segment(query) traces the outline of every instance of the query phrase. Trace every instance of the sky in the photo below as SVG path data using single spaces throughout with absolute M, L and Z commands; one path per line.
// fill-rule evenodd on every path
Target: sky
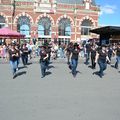
M 101 13 L 100 11 L 99 21 L 99 25 L 109 25 L 114 26 L 115 25 L 120 26 L 120 0 L 96 0 L 96 4 L 99 5 L 100 5 Z

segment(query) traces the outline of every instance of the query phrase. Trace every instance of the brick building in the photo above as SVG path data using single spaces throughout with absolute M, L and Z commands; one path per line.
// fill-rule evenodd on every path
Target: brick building
M 4 26 L 9 26 L 10 28 L 26 35 L 26 39 L 30 40 L 32 39 L 36 39 L 42 41 L 46 40 L 45 39 L 50 41 L 55 39 L 61 42 L 67 43 L 70 41 L 78 41 L 91 38 L 92 35 L 88 31 L 92 28 L 96 28 L 98 25 L 99 10 L 99 6 L 96 5 L 95 0 L 0 0 L 0 28 Z

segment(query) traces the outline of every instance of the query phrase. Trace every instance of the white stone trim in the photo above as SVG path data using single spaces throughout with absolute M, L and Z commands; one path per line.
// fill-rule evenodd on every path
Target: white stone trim
M 14 22 L 14 24 L 18 22 L 17 21 L 20 17 L 25 16 L 29 18 L 30 20 L 30 24 L 33 24 L 34 22 L 32 17 L 28 14 L 24 12 L 23 12 L 19 14 L 15 17 Z
M 38 16 L 35 23 L 38 24 L 39 20 L 44 17 L 48 17 L 50 20 L 53 26 L 54 24 L 54 19 L 49 15 L 45 13 L 43 14 Z
M 57 19 L 56 26 L 58 26 L 60 20 L 64 18 L 68 18 L 70 20 L 71 24 L 71 27 L 72 25 L 73 27 L 74 23 L 73 19 L 69 16 L 65 14 L 61 16 Z
M 58 36 L 58 38 L 71 38 L 71 36 Z
M 4 17 L 5 19 L 6 24 L 9 24 L 8 20 L 7 15 L 3 14 L 5 13 L 0 12 L 0 15 Z
M 38 35 L 38 38 L 51 38 L 51 35 Z
M 90 20 L 92 23 L 94 28 L 96 26 L 95 23 L 97 21 L 93 20 L 94 19 L 88 16 L 86 16 L 82 18 L 79 22 L 79 29 L 81 29 L 81 25 L 84 20 Z

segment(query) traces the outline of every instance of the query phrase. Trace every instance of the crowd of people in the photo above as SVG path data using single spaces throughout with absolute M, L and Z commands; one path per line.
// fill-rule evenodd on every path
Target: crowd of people
M 104 44 L 100 46 L 98 45 L 94 42 L 89 42 L 85 44 L 84 44 L 81 46 L 80 46 L 76 43 L 73 45 L 72 43 L 68 45 L 67 50 L 67 55 L 69 67 L 72 71 L 73 76 L 75 77 L 77 72 L 76 70 L 78 63 L 78 59 L 80 51 L 83 51 L 84 53 L 84 55 L 85 59 L 84 64 L 88 65 L 91 64 L 91 68 L 94 69 L 96 69 L 96 65 L 98 62 L 99 68 L 99 72 L 96 73 L 100 76 L 101 79 L 104 75 L 104 70 L 106 70 L 107 66 L 107 64 L 111 64 L 111 58 L 114 56 L 116 56 L 116 62 L 114 66 L 117 70 L 118 69 L 118 65 L 120 61 L 120 44 L 113 45 L 115 44 L 108 45 Z
M 6 60 L 6 62 L 9 58 L 9 62 L 11 66 L 13 76 L 13 80 L 16 76 L 16 71 L 19 70 L 20 59 L 20 57 L 24 67 L 27 67 L 28 61 L 30 59 L 32 59 L 32 57 L 36 57 L 39 58 L 40 67 L 41 71 L 41 78 L 44 78 L 46 74 L 46 70 L 49 69 L 49 65 L 51 60 L 55 60 L 59 57 L 60 58 L 66 58 L 67 60 L 68 68 L 70 69 L 73 76 L 74 77 L 76 77 L 77 73 L 77 69 L 76 71 L 79 61 L 79 57 L 84 57 L 85 59 L 84 64 L 88 65 L 91 64 L 91 68 L 96 70 L 96 66 L 97 62 L 99 66 L 99 70 L 98 74 L 101 79 L 104 75 L 104 72 L 107 68 L 107 64 L 110 64 L 111 62 L 111 58 L 114 56 L 116 56 L 116 62 L 114 65 L 115 68 L 118 69 L 118 65 L 120 61 L 120 44 L 114 44 L 106 45 L 104 44 L 100 46 L 95 42 L 94 41 L 90 41 L 80 44 L 71 42 L 67 45 L 63 43 L 60 44 L 60 45 L 56 42 L 49 42 L 51 43 L 45 42 L 45 43 L 41 45 L 35 44 L 35 45 L 27 43 L 21 44 L 21 45 L 14 41 L 12 43 L 8 45 L 9 46 L 4 45 L 1 47 L 0 48 L 0 55 L 1 59 Z

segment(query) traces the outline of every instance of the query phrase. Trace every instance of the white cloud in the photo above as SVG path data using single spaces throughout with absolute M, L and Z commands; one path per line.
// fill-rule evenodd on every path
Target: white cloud
M 103 14 L 114 14 L 117 8 L 115 5 L 104 5 L 106 6 L 102 6 L 101 9 L 101 14 L 100 12 L 101 16 Z

